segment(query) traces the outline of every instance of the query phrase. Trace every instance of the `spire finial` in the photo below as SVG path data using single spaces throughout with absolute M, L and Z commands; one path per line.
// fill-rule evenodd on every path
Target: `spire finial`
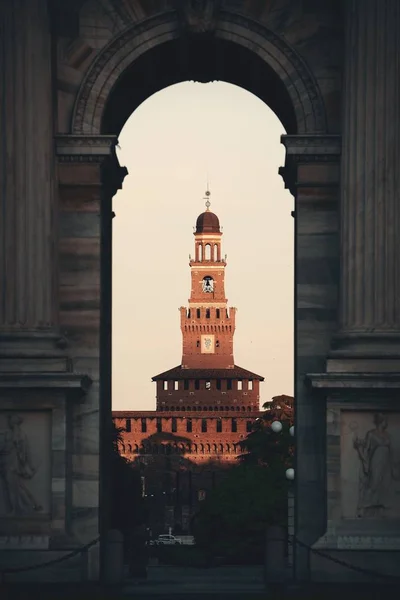
M 210 190 L 209 192 L 209 187 L 208 176 L 207 178 L 207 188 L 205 194 L 206 203 L 205 201 L 206 210 L 209 211 L 209 209 L 211 204 L 209 199 L 211 194 Z

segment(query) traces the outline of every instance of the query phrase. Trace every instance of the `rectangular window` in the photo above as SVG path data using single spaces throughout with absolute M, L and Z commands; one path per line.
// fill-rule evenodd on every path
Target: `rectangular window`
M 197 340 L 196 343 L 196 347 L 199 348 L 200 346 L 200 340 Z
M 158 433 L 161 433 L 162 431 L 162 420 L 161 418 L 157 418 L 156 421 L 156 428 Z
M 168 389 L 168 381 L 164 381 L 163 383 L 163 387 L 164 391 L 167 391 Z
M 200 319 L 201 313 L 200 314 L 200 310 L 198 307 L 197 312 L 197 318 Z
M 179 383 L 178 381 L 174 381 L 174 389 L 175 391 L 179 390 Z
M 199 390 L 200 388 L 200 384 L 199 380 L 195 380 L 195 390 Z
M 176 417 L 173 417 L 171 421 L 171 431 L 174 433 L 178 432 L 177 431 L 177 421 Z
M 216 381 L 216 388 L 217 390 L 221 390 L 221 381 L 222 380 L 218 379 Z
M 222 433 L 222 421 L 221 419 L 217 419 L 216 428 L 217 433 Z
M 210 390 L 211 388 L 211 381 L 206 381 L 205 384 L 205 388 L 206 390 Z
M 126 428 L 125 426 L 126 432 L 131 432 L 131 419 L 126 419 Z
M 233 380 L 229 379 L 227 381 L 227 390 L 232 390 L 232 381 Z
M 202 419 L 201 426 L 201 432 L 203 433 L 207 432 L 207 421 L 206 419 Z
M 141 421 L 141 431 L 142 433 L 146 433 L 147 431 L 147 425 L 146 418 L 142 418 Z
M 243 384 L 242 380 L 238 380 L 237 385 L 238 392 L 239 390 L 240 392 L 243 388 Z
M 192 431 L 192 420 L 191 418 L 187 418 L 186 421 L 186 431 L 189 433 L 193 432 Z
M 185 391 L 189 390 L 189 380 L 184 380 L 184 390 L 187 390 Z
M 220 310 L 218 307 L 216 310 L 216 318 L 219 319 L 220 317 Z
M 253 423 L 252 421 L 247 421 L 246 424 L 246 432 L 249 433 L 252 431 L 252 427 Z
M 236 418 L 232 418 L 231 425 L 231 431 L 234 433 L 238 432 L 237 431 L 237 422 Z
M 210 309 L 207 308 L 206 311 L 206 318 L 210 319 L 208 318 L 210 318 Z
M 253 380 L 249 380 L 248 383 L 248 390 L 251 391 L 253 390 Z

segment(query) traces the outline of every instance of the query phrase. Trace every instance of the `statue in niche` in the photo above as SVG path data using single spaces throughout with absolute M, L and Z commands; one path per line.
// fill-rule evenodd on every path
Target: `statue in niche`
M 0 479 L 3 483 L 6 498 L 7 513 L 10 515 L 27 515 L 44 510 L 42 508 L 26 485 L 26 481 L 33 479 L 37 471 L 33 464 L 28 437 L 21 427 L 23 420 L 21 416 L 16 414 L 8 416 L 8 429 L 0 435 Z
M 388 423 L 386 415 L 382 413 L 375 413 L 373 419 L 375 427 L 367 432 L 363 439 L 357 436 L 358 425 L 355 421 L 350 424 L 350 428 L 353 432 L 353 447 L 357 451 L 360 462 L 359 489 L 357 512 L 358 517 L 376 518 L 385 517 L 388 510 L 392 509 L 393 487 L 393 482 L 400 479 L 399 465 L 394 464 L 391 439 L 387 431 Z

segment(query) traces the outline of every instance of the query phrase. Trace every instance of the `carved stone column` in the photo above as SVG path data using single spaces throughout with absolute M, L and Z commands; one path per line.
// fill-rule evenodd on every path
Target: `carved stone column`
M 399 175 L 400 155 L 400 96 L 399 75 L 400 45 L 400 6 L 398 0 L 350 0 L 344 3 L 346 12 L 346 34 L 341 209 L 341 263 L 340 330 L 331 356 L 337 360 L 329 360 L 328 370 L 381 370 L 385 361 L 385 369 L 399 370 L 400 346 L 400 219 Z M 347 359 L 356 359 L 351 367 Z M 371 368 L 371 358 L 376 364 Z
M 47 0 L 15 0 L 0 3 L 0 70 L 2 74 L 0 88 L 0 127 L 2 138 L 0 150 L 0 204 L 1 208 L 0 229 L 0 283 L 2 296 L 0 303 L 0 343 L 3 356 L 20 356 L 19 347 L 25 348 L 23 354 L 31 348 L 41 352 L 49 346 L 55 348 L 53 330 L 56 320 L 55 300 L 54 195 L 53 97 L 52 86 L 51 35 Z

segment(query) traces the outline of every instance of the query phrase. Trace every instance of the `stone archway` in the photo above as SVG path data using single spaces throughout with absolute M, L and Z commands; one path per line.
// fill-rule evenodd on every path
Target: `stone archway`
M 23 3 L 3 2 L 0 9 L 0 69 L 4 74 L 0 96 L 3 142 L 0 148 L 1 247 L 0 252 L 1 301 L 0 306 L 0 430 L 9 439 L 9 425 L 18 423 L 34 445 L 40 477 L 31 476 L 37 511 L 18 520 L 0 507 L 0 537 L 19 551 L 0 555 L 15 566 L 54 558 L 97 537 L 107 481 L 105 442 L 111 412 L 109 381 L 111 199 L 126 174 L 114 155 L 118 133 L 132 110 L 154 91 L 190 76 L 206 81 L 220 75 L 223 62 L 227 79 L 259 95 L 279 115 L 288 133 L 282 140 L 286 148 L 286 162 L 280 173 L 295 198 L 296 274 L 295 304 L 296 400 L 297 456 L 295 530 L 301 541 L 335 555 L 348 548 L 348 561 L 360 564 L 368 558 L 370 567 L 396 574 L 399 544 L 398 521 L 388 518 L 388 525 L 365 518 L 352 519 L 352 506 L 343 507 L 343 470 L 355 454 L 342 448 L 342 427 L 350 426 L 355 412 L 362 428 L 369 428 L 373 411 L 390 411 L 390 426 L 399 440 L 398 412 L 400 316 L 398 232 L 399 105 L 398 60 L 387 61 L 387 56 L 399 57 L 399 12 L 396 0 L 353 0 L 343 3 L 272 0 L 264 3 L 223 0 L 149 2 L 102 0 L 37 0 Z M 298 550 L 295 557 L 296 577 L 303 579 L 311 574 L 328 579 L 347 578 L 350 573 Z M 82 560 L 75 558 L 75 566 L 53 577 L 81 577 Z M 179 49 L 195 48 L 188 63 L 176 61 Z M 163 73 L 155 68 L 161 48 L 165 54 Z M 42 459 L 54 452 L 52 465 Z M 221 59 L 218 68 L 211 65 L 215 57 Z
M 124 112 L 127 118 L 140 102 L 159 89 L 183 79 L 212 79 L 216 76 L 229 81 L 233 73 L 229 65 L 229 55 L 236 51 L 235 60 L 245 55 L 247 65 L 254 65 L 257 80 L 267 80 L 280 98 L 274 108 L 286 126 L 288 133 L 282 140 L 287 150 L 286 166 L 282 170 L 286 185 L 297 198 L 296 216 L 298 224 L 296 237 L 297 273 L 296 284 L 297 294 L 296 363 L 301 366 L 296 375 L 297 398 L 300 406 L 309 404 L 309 393 L 304 384 L 304 373 L 318 370 L 329 349 L 330 339 L 336 323 L 331 299 L 322 319 L 318 307 L 313 307 L 308 290 L 308 272 L 315 269 L 315 261 L 319 260 L 321 267 L 314 276 L 314 292 L 325 298 L 338 282 L 325 279 L 324 265 L 334 263 L 338 270 L 337 227 L 338 166 L 340 155 L 340 137 L 326 132 L 328 128 L 323 97 L 313 75 L 294 49 L 279 35 L 243 16 L 222 10 L 213 29 L 191 37 L 191 32 L 181 25 L 175 12 L 159 15 L 127 28 L 112 40 L 100 51 L 87 71 L 77 93 L 70 123 L 71 134 L 59 135 L 57 139 L 60 180 L 61 214 L 69 214 L 71 193 L 81 200 L 75 206 L 75 224 L 68 218 L 68 225 L 61 239 L 61 256 L 67 256 L 84 211 L 93 220 L 88 193 L 90 189 L 97 189 L 98 199 L 95 206 L 101 213 L 101 231 L 96 228 L 95 235 L 100 254 L 87 273 L 89 279 L 100 278 L 106 283 L 101 287 L 102 315 L 98 327 L 100 346 L 91 350 L 93 359 L 100 356 L 100 394 L 98 398 L 100 413 L 100 437 L 104 441 L 111 413 L 110 369 L 111 285 L 111 197 L 119 185 L 110 182 L 118 180 L 120 170 L 115 155 L 115 146 L 124 117 L 117 121 L 108 115 Z M 323 511 L 319 510 L 323 493 L 324 446 L 322 437 L 317 437 L 311 445 L 307 441 L 307 450 L 312 458 L 309 462 L 314 479 L 312 488 L 307 484 L 303 493 L 314 516 L 313 527 L 308 524 L 303 504 L 300 505 L 305 530 L 312 542 L 323 534 L 325 525 Z M 107 459 L 100 445 L 100 523 L 103 531 L 107 530 Z M 182 38 L 186 44 L 193 42 L 192 53 L 196 58 L 181 72 L 179 63 L 173 60 Z M 140 79 L 143 62 L 148 55 L 155 85 Z M 124 106 L 124 91 L 143 85 L 141 96 Z M 318 410 L 308 419 L 310 428 L 320 429 L 326 415 Z M 244 72 L 239 70 L 235 83 L 254 91 Z M 257 95 L 271 106 L 275 100 L 260 86 Z M 214 72 L 220 50 L 224 57 L 224 68 Z M 78 245 L 74 249 L 84 257 L 88 246 Z M 308 337 L 318 339 L 317 348 L 309 348 Z M 301 438 L 298 445 L 300 455 L 304 452 Z M 207 63 L 200 74 L 197 64 Z M 215 47 L 208 62 L 205 54 Z M 80 321 L 79 313 L 73 318 Z
M 221 11 L 211 30 L 214 40 L 225 40 L 248 50 L 261 58 L 267 70 L 271 69 L 279 78 L 284 85 L 293 108 L 296 120 L 296 133 L 302 134 L 311 133 L 316 134 L 327 133 L 327 127 L 324 103 L 317 83 L 303 60 L 291 46 L 280 36 L 257 23 L 241 15 L 226 11 Z M 105 108 L 113 89 L 124 72 L 129 68 L 144 54 L 164 44 L 178 39 L 182 34 L 182 27 L 175 12 L 152 18 L 125 30 L 102 50 L 96 58 L 87 73 L 77 96 L 72 117 L 71 130 L 72 135 L 99 135 L 103 133 L 102 120 Z M 207 45 L 211 42 L 206 38 L 203 44 Z

